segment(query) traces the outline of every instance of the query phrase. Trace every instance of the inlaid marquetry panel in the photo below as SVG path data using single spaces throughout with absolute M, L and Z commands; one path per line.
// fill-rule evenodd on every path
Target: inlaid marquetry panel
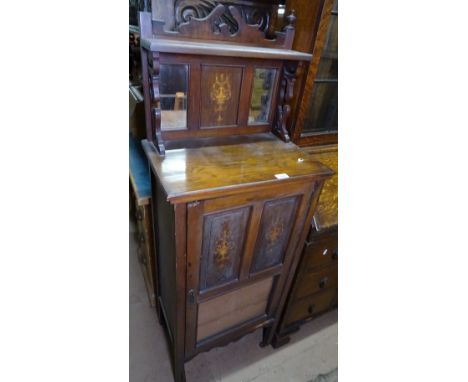
M 200 285 L 200 290 L 220 285 L 239 277 L 239 267 L 243 249 L 249 215 L 250 213 L 250 207 L 245 207 L 239 209 L 231 210 L 216 214 L 208 215 L 204 218 L 203 235 L 203 245 L 201 262 Z
M 238 121 L 239 98 L 242 79 L 243 68 L 241 67 L 202 65 L 201 76 L 201 127 L 213 127 L 237 125 Z
M 251 272 L 257 272 L 279 264 L 282 262 L 293 224 L 297 206 L 298 196 L 269 201 L 265 203 L 263 211 L 251 268 Z

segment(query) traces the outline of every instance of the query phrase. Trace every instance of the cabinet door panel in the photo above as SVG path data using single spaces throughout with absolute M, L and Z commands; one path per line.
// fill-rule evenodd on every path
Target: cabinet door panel
M 252 264 L 251 273 L 257 272 L 279 264 L 283 261 L 284 253 L 290 234 L 294 222 L 295 214 L 297 208 L 298 196 L 276 200 L 268 201 L 264 203 L 263 211 Z
M 197 341 L 198 341 L 242 323 L 265 314 L 270 293 L 272 287 L 273 277 L 241 288 L 204 302 L 200 303 L 198 312 Z
M 239 277 L 239 268 L 245 240 L 247 224 L 250 213 L 250 207 L 245 207 L 235 210 L 231 210 L 215 214 L 205 216 L 204 220 L 203 235 L 203 244 L 201 265 L 200 290 L 220 285 Z
M 313 189 L 310 184 L 292 184 L 285 190 L 284 186 L 278 186 L 259 192 L 246 192 L 230 196 L 189 203 L 187 209 L 187 279 L 186 330 L 186 353 L 188 357 L 195 355 L 200 349 L 208 347 L 222 336 L 234 333 L 240 328 L 252 322 L 256 325 L 266 322 L 276 315 L 280 299 L 299 237 L 304 228 L 304 221 L 308 210 Z M 259 270 L 253 274 L 252 269 Z
M 243 67 L 222 66 L 202 65 L 201 80 L 201 128 L 228 126 L 235 126 L 239 123 L 237 119 L 238 113 L 240 92 L 243 72 Z

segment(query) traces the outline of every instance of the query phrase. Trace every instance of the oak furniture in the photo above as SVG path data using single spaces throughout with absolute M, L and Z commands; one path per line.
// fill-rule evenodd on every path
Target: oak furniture
M 255 2 L 245 1 L 241 7 L 225 2 L 205 2 L 211 6 L 201 18 L 195 2 L 180 10 L 183 20 L 172 30 L 166 30 L 163 21 L 153 20 L 149 13 L 140 13 L 140 36 L 147 139 L 142 144 L 150 167 L 155 254 L 157 310 L 170 344 L 175 381 L 185 381 L 184 363 L 199 353 L 216 346 L 224 345 L 256 329 L 263 329 L 263 346 L 271 343 L 287 296 L 324 182 L 334 172 L 291 143 L 286 127 L 292 111 L 291 106 L 297 65 L 311 60 L 311 55 L 291 50 L 294 33 L 294 11 L 286 17 L 287 23 L 282 32 L 268 33 L 269 25 L 262 22 L 262 13 L 251 13 Z
M 274 337 L 273 346 L 278 347 L 288 342 L 290 334 L 298 330 L 302 324 L 329 310 L 337 307 L 338 301 L 338 158 L 337 144 L 338 139 L 337 112 L 337 79 L 338 69 L 337 42 L 338 4 L 336 0 L 288 0 L 285 8 L 298 10 L 298 18 L 296 22 L 296 38 L 293 45 L 295 49 L 305 52 L 313 52 L 313 58 L 309 65 L 301 67 L 304 73 L 295 84 L 295 98 L 290 101 L 296 111 L 288 126 L 293 141 L 304 148 L 309 154 L 335 171 L 335 175 L 326 182 L 301 255 L 301 259 Z
M 334 175 L 325 183 L 307 237 L 303 246 L 298 267 L 273 340 L 273 346 L 277 348 L 289 342 L 289 334 L 297 331 L 302 324 L 328 311 L 337 307 L 338 301 L 338 159 L 337 145 L 328 145 L 326 146 L 304 148 L 303 151 L 312 158 L 319 161 L 335 171 Z
M 296 96 L 291 103 L 296 112 L 287 125 L 293 142 L 301 146 L 335 144 L 338 140 L 338 0 L 287 0 L 286 9 L 296 9 L 298 16 L 296 23 L 296 37 L 293 45 L 294 49 L 304 52 L 312 53 L 313 57 L 309 65 L 300 67 L 304 74 L 300 75 L 295 85 L 295 92 Z

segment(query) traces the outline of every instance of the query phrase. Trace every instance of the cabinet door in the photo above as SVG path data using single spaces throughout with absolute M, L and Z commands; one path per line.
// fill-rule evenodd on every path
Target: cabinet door
M 220 343 L 228 337 L 233 338 L 241 335 L 247 330 L 265 325 L 275 316 L 286 277 L 298 244 L 298 238 L 304 227 L 304 221 L 309 208 L 313 185 L 309 183 L 272 188 L 261 192 L 252 192 L 188 204 L 187 227 L 188 238 L 187 247 L 187 281 L 186 352 L 189 357 L 203 350 Z

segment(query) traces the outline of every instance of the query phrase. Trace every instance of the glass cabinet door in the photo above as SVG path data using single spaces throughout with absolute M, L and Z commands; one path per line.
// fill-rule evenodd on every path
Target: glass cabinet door
M 337 132 L 338 128 L 338 14 L 337 7 L 339 3 L 335 0 L 330 17 L 324 45 L 321 55 L 320 60 L 314 80 L 312 91 L 307 101 L 306 113 L 305 113 L 302 131 L 302 135 L 309 135 L 312 133 L 332 133 Z

